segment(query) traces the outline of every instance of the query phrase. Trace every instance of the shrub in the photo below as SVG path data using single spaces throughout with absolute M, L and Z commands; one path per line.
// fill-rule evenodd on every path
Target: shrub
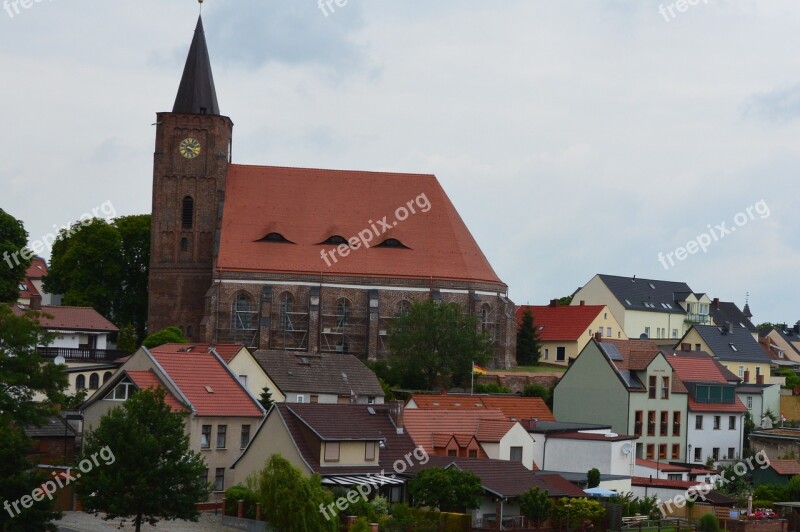
M 351 532 L 370 532 L 369 522 L 366 517 L 359 517 L 354 523 L 351 529 Z
M 234 516 L 238 515 L 238 500 L 244 500 L 244 517 L 248 519 L 256 519 L 256 505 L 258 502 L 258 497 L 256 493 L 244 486 L 237 485 L 229 488 L 225 491 L 225 514 Z
M 700 519 L 698 525 L 698 530 L 702 532 L 719 532 L 719 521 L 717 517 L 712 514 L 704 514 Z

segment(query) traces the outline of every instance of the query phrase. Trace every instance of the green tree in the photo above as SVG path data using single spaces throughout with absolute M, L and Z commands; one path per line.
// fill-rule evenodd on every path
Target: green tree
M 113 409 L 100 419 L 99 425 L 86 436 L 81 460 L 91 460 L 92 455 L 102 459 L 88 472 L 83 471 L 77 489 L 88 513 L 106 512 L 105 520 L 132 518 L 135 529 L 139 532 L 143 523 L 155 524 L 160 520 L 186 519 L 195 521 L 200 517 L 195 504 L 206 499 L 210 488 L 200 477 L 207 467 L 203 457 L 190 449 L 189 437 L 185 430 L 186 412 L 174 412 L 166 402 L 164 388 L 137 392 L 119 407 Z
M 525 386 L 523 390 L 523 396 L 528 397 L 540 397 L 547 405 L 551 410 L 553 406 L 552 402 L 553 398 L 552 393 L 552 389 L 539 384 L 534 383 Z
M 792 477 L 785 487 L 784 490 L 784 495 L 788 501 L 793 501 L 795 502 L 800 501 L 800 476 L 797 475 Z
M 452 303 L 439 303 L 432 301 L 421 301 L 413 304 L 408 312 L 392 323 L 389 334 L 389 344 L 391 352 L 390 363 L 398 369 L 405 380 L 402 384 L 412 383 L 416 374 L 416 383 L 420 383 L 429 389 L 438 389 L 469 383 L 472 370 L 472 362 L 485 365 L 491 352 L 491 344 L 487 334 L 478 330 L 477 318 L 463 314 L 459 305 Z
M 510 394 L 514 392 L 511 389 L 505 386 L 492 382 L 494 383 L 482 384 L 474 384 L 474 393 L 497 394 Z
M 168 327 L 152 334 L 145 338 L 141 345 L 149 349 L 170 343 L 189 343 L 179 328 L 174 326 L 172 327 Z
M 573 299 L 573 296 L 563 296 L 557 300 L 557 304 L 560 306 L 570 306 Z
M 462 512 L 479 507 L 484 492 L 479 478 L 471 472 L 465 472 L 453 467 L 445 468 L 430 468 L 422 471 L 409 481 L 409 491 L 416 506 L 427 506 L 445 512 Z
M 600 471 L 596 468 L 591 468 L 587 473 L 587 488 L 593 488 L 599 486 L 600 482 Z
M 534 317 L 530 309 L 526 308 L 522 316 L 522 321 L 518 329 L 517 334 L 516 357 L 518 365 L 526 366 L 538 364 L 540 358 L 541 352 L 538 330 L 534 324 Z
M 59 402 L 67 383 L 66 375 L 60 367 L 40 358 L 35 346 L 48 343 L 49 337 L 38 324 L 39 312 L 29 312 L 22 316 L 15 315 L 9 306 L 0 304 L 0 500 L 12 502 L 18 501 L 24 496 L 28 496 L 46 480 L 47 476 L 36 470 L 27 457 L 34 448 L 33 441 L 24 434 L 23 427 L 33 425 L 41 425 L 49 416 L 54 414 L 53 403 Z M 56 530 L 49 522 L 60 515 L 52 511 L 52 503 L 46 499 L 26 509 L 20 506 L 21 514 L 13 517 L 6 508 L 0 510 L 0 531 Z M 46 401 L 34 401 L 35 397 L 41 395 L 46 397 Z
M 135 215 L 117 218 L 113 224 L 120 236 L 121 258 L 120 284 L 117 297 L 119 304 L 114 316 L 117 323 L 130 323 L 134 325 L 137 339 L 142 340 L 146 334 L 148 307 L 148 287 L 151 235 L 151 215 Z
M 136 330 L 132 323 L 121 326 L 119 331 L 116 344 L 118 349 L 132 353 L 136 351 L 138 347 L 138 343 L 137 339 Z
M 268 410 L 272 405 L 274 401 L 272 397 L 272 393 L 268 386 L 264 386 L 260 395 L 259 401 L 264 408 Z
M 0 208 L 0 303 L 11 303 L 18 299 L 20 282 L 24 279 L 26 271 L 31 262 L 31 256 L 30 251 L 26 249 L 28 234 L 22 222 L 18 220 Z
M 603 518 L 605 514 L 605 508 L 597 501 L 586 498 L 576 498 L 572 499 L 562 498 L 554 509 L 554 515 L 563 521 L 567 522 L 568 527 L 573 528 L 587 520 L 596 522 Z
M 550 498 L 548 490 L 542 491 L 537 488 L 531 488 L 518 497 L 517 501 L 521 511 L 525 517 L 533 521 L 538 529 L 542 522 L 550 517 L 553 509 L 553 504 Z
M 702 532 L 717 532 L 720 530 L 718 518 L 713 514 L 704 514 L 700 519 L 698 524 L 697 529 Z
M 273 454 L 262 470 L 250 476 L 247 481 L 249 487 L 258 494 L 263 507 L 263 517 L 272 527 L 285 532 L 334 532 L 339 530 L 339 520 L 329 514 L 330 519 L 326 519 L 321 510 L 328 508 L 333 501 L 332 493 L 321 486 L 321 477 L 317 474 L 307 477 L 279 454 Z

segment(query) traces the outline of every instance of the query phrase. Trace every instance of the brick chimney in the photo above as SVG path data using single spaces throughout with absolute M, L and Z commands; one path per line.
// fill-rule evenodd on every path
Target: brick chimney
M 764 383 L 764 375 L 762 374 L 756 376 L 756 383 L 760 385 L 763 385 Z
M 556 307 L 558 303 L 558 300 L 556 299 L 551 299 L 549 305 L 551 307 Z
M 746 370 L 745 369 L 743 378 L 745 383 L 749 383 L 750 381 L 750 374 L 749 370 Z
M 718 309 L 720 306 L 720 302 L 719 298 L 714 298 L 712 304 L 713 307 Z
M 602 332 L 598 331 L 597 331 L 594 336 L 595 340 L 600 341 L 602 340 Z
M 30 298 L 30 309 L 38 311 L 41 310 L 42 304 L 42 299 L 41 295 L 36 294 L 38 295 L 32 295 Z
M 403 434 L 404 430 L 404 405 L 403 401 L 395 400 L 390 402 L 390 407 L 389 414 L 396 427 L 398 434 Z
M 579 306 L 585 306 L 585 300 L 580 300 L 579 302 Z

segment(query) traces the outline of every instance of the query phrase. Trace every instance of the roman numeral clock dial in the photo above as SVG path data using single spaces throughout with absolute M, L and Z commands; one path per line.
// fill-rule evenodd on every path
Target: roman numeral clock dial
M 201 147 L 200 143 L 197 139 L 189 137 L 185 139 L 180 142 L 179 147 L 179 151 L 182 156 L 188 159 L 194 159 L 199 155 L 201 151 Z

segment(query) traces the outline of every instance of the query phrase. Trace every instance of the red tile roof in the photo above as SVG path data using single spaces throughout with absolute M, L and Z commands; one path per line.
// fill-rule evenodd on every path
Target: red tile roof
M 541 341 L 576 341 L 587 332 L 588 327 L 606 307 L 601 305 L 567 306 L 563 305 L 551 306 L 531 306 L 519 306 L 516 313 L 518 324 L 521 324 L 524 313 L 530 309 L 534 319 L 534 324 L 538 330 Z
M 546 474 L 540 474 L 536 476 L 545 482 L 549 486 L 548 493 L 551 497 L 555 493 L 564 494 L 558 496 L 577 497 L 583 498 L 587 495 L 577 486 L 559 474 L 548 473 Z
M 37 256 L 32 258 L 31 264 L 26 271 L 25 277 L 31 279 L 40 279 L 47 275 L 48 271 L 47 262 L 42 258 Z
M 47 306 L 42 306 L 40 322 L 45 329 L 64 330 L 76 330 L 98 332 L 115 332 L 119 329 L 91 307 Z M 12 305 L 12 309 L 16 315 L 22 315 L 26 312 L 16 305 Z
M 800 475 L 800 463 L 796 460 L 771 460 L 770 465 L 775 472 L 781 475 Z
M 637 458 L 636 461 L 636 465 L 639 466 L 661 471 L 670 472 L 690 472 L 690 468 L 683 466 L 678 465 L 674 465 L 667 463 Z
M 484 419 L 479 421 L 476 438 L 479 442 L 500 442 L 503 437 L 513 428 L 516 422 L 501 420 L 490 420 Z
M 665 353 L 665 357 L 673 369 L 675 373 L 684 383 L 691 382 L 719 383 L 724 384 L 728 383 L 727 379 L 720 370 L 718 365 L 711 356 L 701 357 L 689 357 L 671 356 Z
M 418 409 L 428 410 L 435 409 L 459 410 L 466 409 L 498 409 L 509 419 L 536 419 L 542 421 L 555 421 L 553 414 L 541 398 L 533 397 L 447 394 L 415 394 L 408 401 L 414 401 Z
M 434 175 L 384 173 L 240 165 L 232 164 L 228 169 L 218 262 L 221 271 L 278 272 L 401 278 L 450 279 L 482 281 L 505 286 L 499 279 Z M 373 237 L 370 247 L 350 250 L 348 257 L 336 256 L 336 263 L 328 257 L 329 267 L 321 257 L 322 250 L 332 250 L 335 246 L 319 244 L 336 235 L 349 239 L 371 228 L 373 223 L 381 234 Z M 416 199 L 429 210 L 425 212 L 414 202 L 415 213 L 400 222 L 395 213 L 401 207 L 408 209 L 407 203 Z M 374 247 L 390 237 L 398 240 L 407 248 L 388 248 Z M 278 233 L 291 243 L 271 243 L 261 241 L 269 233 Z M 384 234 L 378 222 L 385 218 L 390 227 Z
M 616 362 L 615 365 L 621 370 L 625 369 L 629 370 L 638 371 L 645 370 L 650 363 L 660 350 L 659 346 L 651 340 L 622 340 L 602 338 L 600 343 L 606 343 L 615 345 L 618 351 L 624 360 Z
M 174 351 L 170 352 L 157 350 L 149 352 L 191 404 L 196 415 L 205 416 L 229 416 L 260 417 L 264 414 L 261 408 L 229 371 L 223 362 L 214 355 L 205 351 L 198 352 Z
M 207 353 L 214 349 L 226 363 L 229 363 L 234 356 L 239 353 L 244 346 L 239 344 L 213 344 L 191 343 L 183 344 L 172 343 L 159 346 L 151 349 L 150 352 L 172 352 L 176 351 L 193 352 L 202 352 Z
M 688 402 L 689 410 L 695 412 L 729 412 L 736 413 L 747 412 L 747 408 L 737 396 L 735 403 L 698 403 L 689 395 Z
M 494 438 L 498 425 L 491 424 L 491 421 L 507 422 L 507 417 L 498 409 L 462 410 L 438 410 L 406 409 L 404 413 L 404 426 L 411 438 L 431 454 L 433 450 L 434 434 L 457 434 L 464 435 L 469 434 L 479 436 L 479 429 L 483 421 L 489 421 L 491 425 L 491 434 L 487 430 L 486 435 L 491 437 L 490 441 L 499 441 Z M 513 422 L 509 427 L 513 426 Z
M 142 371 L 124 370 L 139 390 L 155 389 L 159 387 L 165 389 L 166 393 L 165 398 L 166 403 L 170 406 L 173 411 L 181 411 L 188 408 L 182 403 L 170 392 L 165 388 L 152 369 Z

